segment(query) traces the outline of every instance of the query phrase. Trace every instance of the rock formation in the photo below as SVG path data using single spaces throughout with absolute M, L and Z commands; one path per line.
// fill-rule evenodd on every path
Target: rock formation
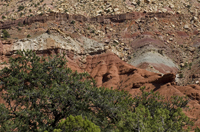
M 200 89 L 199 83 L 200 81 L 200 42 L 200 22 L 200 14 L 199 10 L 200 4 L 198 1 L 181 0 L 162 0 L 158 1 L 152 0 L 129 0 L 101 1 L 81 0 L 77 2 L 72 0 L 39 1 L 36 0 L 34 4 L 27 1 L 2 1 L 0 4 L 1 11 L 0 12 L 1 21 L 0 19 L 0 63 L 8 61 L 9 57 L 15 57 L 15 50 L 34 50 L 37 54 L 46 56 L 65 52 L 68 61 L 67 65 L 74 71 L 82 72 L 87 71 L 97 82 L 97 86 L 129 91 L 133 96 L 140 93 L 139 87 L 145 86 L 147 90 L 151 90 L 159 92 L 168 99 L 171 95 L 186 96 L 190 98 L 189 106 L 192 110 L 184 112 L 191 118 L 195 119 L 200 117 L 199 109 Z M 10 38 L 4 38 L 4 33 L 5 29 L 10 34 Z M 200 120 L 196 120 L 195 126 L 200 126 Z M 4 67 L 9 65 L 1 65 L 0 70 Z

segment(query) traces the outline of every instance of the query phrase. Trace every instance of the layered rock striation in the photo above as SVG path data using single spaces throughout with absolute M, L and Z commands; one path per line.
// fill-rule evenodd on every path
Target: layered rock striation
M 88 18 L 82 15 L 72 15 L 65 13 L 57 13 L 51 12 L 53 13 L 50 13 L 39 15 L 28 17 L 21 18 L 16 20 L 10 20 L 0 23 L 0 29 L 6 29 L 10 28 L 14 26 L 17 26 L 21 24 L 24 25 L 28 24 L 29 25 L 36 22 L 40 22 L 44 23 L 45 22 L 54 20 L 56 21 L 60 21 L 75 20 L 81 22 L 93 22 L 104 23 L 106 24 L 112 22 L 123 22 L 127 20 L 136 20 L 143 17 L 146 18 L 168 18 L 173 17 L 176 15 L 178 18 L 178 16 L 182 16 L 181 14 L 174 14 L 158 12 L 152 13 L 146 13 L 136 12 L 128 13 L 113 15 L 106 15 L 94 17 Z

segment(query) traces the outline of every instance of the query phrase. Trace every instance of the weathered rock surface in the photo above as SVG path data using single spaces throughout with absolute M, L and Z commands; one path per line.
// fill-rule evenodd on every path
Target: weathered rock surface
M 78 40 L 78 41 L 73 39 L 69 36 L 65 37 L 63 37 L 59 35 L 55 36 L 56 35 L 50 34 L 45 33 L 41 35 L 36 37 L 37 38 L 33 38 L 27 39 L 29 38 L 14 41 L 12 44 L 8 44 L 4 43 L 4 46 L 1 42 L 0 45 L 1 47 L 2 45 L 1 52 L 1 53 L 7 55 L 7 54 L 11 54 L 11 52 L 18 50 L 27 50 L 42 51 L 50 49 L 60 49 L 70 51 L 74 51 L 74 53 L 86 55 L 87 54 L 94 54 L 103 52 L 105 50 L 104 48 L 104 44 L 91 39 L 85 38 L 87 37 L 81 36 Z
M 21 1 L 13 0 L 11 1 L 5 1 L 0 3 L 0 8 L 2 9 L 0 12 L 0 18 L 2 15 L 4 19 L 16 19 L 22 16 L 40 15 L 49 12 L 56 12 L 74 14 L 80 14 L 86 16 L 92 16 L 92 17 L 104 15 L 111 15 L 118 14 L 135 11 L 142 12 L 154 12 L 167 13 L 169 12 L 174 14 L 175 13 L 189 14 L 190 13 L 194 15 L 195 15 L 194 20 L 195 22 L 196 20 L 195 18 L 198 13 L 199 2 L 196 0 L 192 1 L 186 0 L 168 0 L 170 1 L 161 0 L 157 1 L 153 0 L 116 0 L 114 1 L 110 0 L 104 1 L 82 0 L 78 1 L 66 0 L 57 0 L 51 1 L 47 0 L 41 1 L 37 0 L 33 1 Z M 20 9 L 14 9 L 20 6 L 23 6 L 23 8 L 19 10 Z
M 129 60 L 130 64 L 134 65 L 135 66 L 140 67 L 144 69 L 146 69 L 150 71 L 164 74 L 165 73 L 177 73 L 178 69 L 178 67 L 171 59 L 166 56 L 160 54 L 155 51 L 150 51 L 152 52 L 147 52 L 143 54 L 142 54 L 136 59 L 132 58 L 134 59 Z
M 168 47 L 161 42 L 161 41 L 146 37 L 147 38 L 140 39 L 133 41 L 131 45 L 134 51 L 134 57 L 132 58 L 128 61 L 130 64 L 143 69 L 154 72 L 164 74 L 168 73 L 172 73 L 176 74 L 178 70 L 178 67 L 167 55 L 171 54 L 170 51 L 169 47 Z
M 113 22 L 123 22 L 127 20 L 136 20 L 143 17 L 144 18 L 155 18 L 153 17 L 162 18 L 167 18 L 174 17 L 174 14 L 166 13 L 154 12 L 156 13 L 145 13 L 133 12 L 131 13 L 127 13 L 114 15 L 110 15 L 100 16 L 88 18 L 82 15 L 71 15 L 64 13 L 50 13 L 28 17 L 21 18 L 16 20 L 10 20 L 0 23 L 0 29 L 5 29 L 13 27 L 11 26 L 16 26 L 21 24 L 24 25 L 28 24 L 29 25 L 36 22 L 40 22 L 44 23 L 45 22 L 54 20 L 59 21 L 75 20 L 81 22 L 86 22 L 86 21 L 90 22 L 107 23 L 108 21 Z M 181 16 L 182 15 L 176 14 L 177 16 Z

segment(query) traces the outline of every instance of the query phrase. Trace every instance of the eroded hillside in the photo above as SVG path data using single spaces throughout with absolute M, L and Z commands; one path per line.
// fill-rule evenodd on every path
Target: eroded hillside
M 197 0 L 169 1 L 142 0 L 94 1 L 87 0 L 71 1 L 49 1 L 45 0 L 39 1 L 0 1 L 0 7 L 2 9 L 0 13 L 1 19 L 0 24 L 1 38 L 0 43 L 1 63 L 8 60 L 9 57 L 14 56 L 16 50 L 34 50 L 40 55 L 46 55 L 55 54 L 66 51 L 69 67 L 80 72 L 87 71 L 97 82 L 98 86 L 113 87 L 114 89 L 127 90 L 133 95 L 137 94 L 141 86 L 146 86 L 147 90 L 159 91 L 163 95 L 167 97 L 174 95 L 187 96 L 192 100 L 189 103 L 190 111 L 185 111 L 187 115 L 196 121 L 194 126 L 200 126 L 199 121 L 199 107 L 199 96 L 200 88 L 199 84 L 200 78 L 200 57 L 199 53 L 200 39 L 200 25 L 199 21 L 200 15 L 199 10 L 200 4 Z

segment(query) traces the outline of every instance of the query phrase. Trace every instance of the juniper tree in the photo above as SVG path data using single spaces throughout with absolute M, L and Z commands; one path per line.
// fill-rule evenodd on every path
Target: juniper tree
M 18 57 L 14 58 L 10 58 L 9 62 L 10 66 L 4 68 L 1 72 L 1 91 L 7 91 L 2 96 L 6 103 L 7 108 L 5 107 L 1 107 L 0 112 L 6 113 L 0 118 L 7 119 L 1 122 L 1 127 L 2 131 L 12 131 L 16 129 L 19 131 L 42 131 L 47 130 L 52 131 L 61 119 L 65 118 L 71 115 L 80 115 L 85 116 L 103 129 L 108 130 L 113 129 L 115 123 L 118 119 L 121 112 L 129 106 L 128 100 L 131 104 L 130 96 L 125 92 L 112 91 L 105 88 L 97 88 L 94 80 L 88 78 L 88 73 L 82 73 L 72 72 L 72 70 L 66 66 L 65 54 L 53 56 L 46 58 L 37 56 L 35 52 L 29 51 L 18 51 L 17 53 Z

